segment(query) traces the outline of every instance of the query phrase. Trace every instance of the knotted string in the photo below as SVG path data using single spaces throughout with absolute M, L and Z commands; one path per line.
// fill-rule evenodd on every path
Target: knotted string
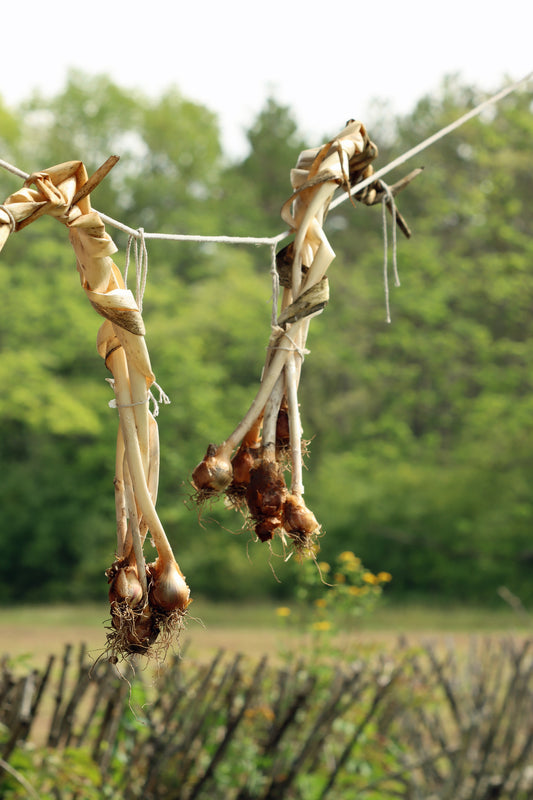
M 142 312 L 143 300 L 147 280 L 148 264 L 148 254 L 143 227 L 138 229 L 135 234 L 129 234 L 126 252 L 126 259 L 124 271 L 124 281 L 127 285 L 131 248 L 133 243 L 136 272 L 136 301 L 139 311 Z
M 396 218 L 396 207 L 394 197 L 389 187 L 385 182 L 381 181 L 384 192 L 382 203 L 382 222 L 383 226 L 384 258 L 383 266 L 386 318 L 387 323 L 391 323 L 388 270 L 388 243 L 387 220 L 387 204 L 390 204 L 392 215 L 392 258 L 394 281 L 395 286 L 400 287 L 400 282 L 397 265 L 397 241 Z

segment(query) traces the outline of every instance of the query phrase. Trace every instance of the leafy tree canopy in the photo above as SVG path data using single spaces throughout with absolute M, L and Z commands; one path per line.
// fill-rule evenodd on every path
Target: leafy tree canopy
M 313 321 L 302 379 L 301 399 L 305 436 L 312 439 L 305 484 L 307 501 L 324 525 L 323 557 L 348 548 L 357 552 L 370 568 L 394 574 L 389 594 L 494 602 L 501 583 L 527 600 L 533 599 L 530 579 L 533 457 L 531 321 L 533 244 L 530 233 L 532 94 L 525 91 L 510 95 L 497 107 L 425 151 L 413 166 L 425 166 L 424 174 L 397 200 L 414 233 L 411 241 L 398 241 L 402 288 L 391 290 L 393 325 L 385 324 L 381 210 L 344 203 L 328 217 L 327 232 L 337 256 L 331 268 L 331 302 L 322 316 Z M 99 321 L 83 296 L 65 231 L 55 221 L 42 219 L 9 240 L 0 258 L 0 289 L 5 302 L 0 322 L 0 462 L 3 467 L 0 584 L 0 601 L 102 598 L 105 570 L 114 548 L 112 483 L 116 426 L 104 367 L 94 347 Z M 157 99 L 115 85 L 108 77 L 71 72 L 62 91 L 51 99 L 35 94 L 14 110 L 0 104 L 0 155 L 28 171 L 79 157 L 91 171 L 115 151 L 122 160 L 94 194 L 94 206 L 132 226 L 160 231 L 210 234 L 269 235 L 284 229 L 278 211 L 290 192 L 289 173 L 301 149 L 320 142 L 304 142 L 290 110 L 270 97 L 248 132 L 250 153 L 238 163 L 228 163 L 222 151 L 216 115 L 171 87 Z M 282 584 L 273 580 L 267 551 L 236 535 L 240 519 L 215 506 L 200 523 L 188 503 L 188 476 L 210 442 L 223 440 L 249 405 L 257 385 L 269 331 L 270 261 L 268 250 L 149 241 L 150 263 L 144 309 L 153 366 L 172 402 L 159 416 L 162 444 L 160 512 L 195 591 L 224 597 L 291 593 L 290 566 L 275 565 Z M 453 120 L 480 100 L 478 90 L 451 76 L 433 96 L 423 97 L 410 114 L 386 122 L 386 135 L 367 125 L 380 150 L 379 166 Z M 2 199 L 20 185 L 20 179 L 1 172 Z M 126 236 L 109 229 L 120 248 L 117 261 L 123 267 Z M 391 183 L 412 165 L 389 177 Z

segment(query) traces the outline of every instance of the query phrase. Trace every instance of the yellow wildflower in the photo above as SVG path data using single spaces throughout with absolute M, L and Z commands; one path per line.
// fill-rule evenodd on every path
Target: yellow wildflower
M 358 596 L 366 592 L 367 591 L 367 587 L 363 587 L 351 586 L 347 588 L 349 593 L 350 594 L 354 596 Z
M 370 572 L 365 572 L 362 577 L 363 581 L 367 582 L 366 583 L 374 585 L 379 582 L 377 576 Z
M 314 623 L 313 622 L 312 628 L 317 631 L 326 631 L 330 630 L 332 624 L 328 621 L 319 621 Z
M 353 558 L 355 559 L 349 561 L 344 564 L 344 569 L 348 572 L 355 572 L 359 570 L 361 566 L 361 561 L 357 558 Z
M 380 582 L 389 582 L 392 580 L 392 576 L 390 573 L 386 572 L 381 572 L 379 573 L 378 573 L 377 577 Z
M 318 567 L 320 572 L 323 573 L 327 573 L 329 572 L 331 568 L 329 563 L 325 562 L 319 562 Z
M 315 600 L 315 606 L 316 606 L 320 608 L 324 608 L 327 604 L 327 602 L 325 598 L 319 598 Z
M 291 609 L 287 607 L 277 607 L 276 612 L 277 616 L 282 617 L 288 617 L 291 613 Z
M 343 551 L 338 557 L 339 561 L 344 562 L 349 562 L 356 561 L 360 562 L 360 559 L 357 558 L 352 551 Z
M 342 573 L 335 573 L 334 577 L 334 581 L 337 583 L 345 583 L 346 581 L 346 576 Z

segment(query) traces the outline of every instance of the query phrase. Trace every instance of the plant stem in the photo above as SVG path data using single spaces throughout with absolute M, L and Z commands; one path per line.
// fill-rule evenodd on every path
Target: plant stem
M 135 417 L 131 403 L 126 356 L 121 347 L 111 353 L 108 360 L 115 379 L 115 391 L 119 413 L 119 418 L 123 433 L 127 461 L 136 500 L 140 511 L 150 530 L 155 545 L 162 560 L 166 561 L 175 560 L 173 553 L 155 508 L 147 486 L 146 476 L 144 470 L 142 456 L 137 436 Z
M 126 545 L 127 536 L 128 532 L 127 527 L 127 516 L 125 500 L 124 471 L 124 463 L 125 451 L 122 430 L 119 424 L 117 436 L 114 483 L 115 493 L 115 505 L 117 529 L 117 556 L 119 559 L 127 556 Z
M 285 368 L 289 422 L 290 442 L 292 469 L 292 473 L 291 492 L 296 495 L 301 496 L 304 492 L 302 471 L 303 472 L 302 462 L 301 441 L 302 430 L 300 417 L 297 391 L 298 385 L 298 375 L 295 361 L 297 353 L 293 351 L 288 357 Z
M 239 444 L 263 410 L 274 387 L 278 378 L 282 371 L 292 346 L 287 334 L 282 333 L 272 347 L 274 354 L 267 368 L 265 369 L 259 389 L 248 411 L 230 436 L 220 445 L 219 450 L 229 455 Z M 290 329 L 291 339 L 304 323 L 303 319 L 294 323 Z

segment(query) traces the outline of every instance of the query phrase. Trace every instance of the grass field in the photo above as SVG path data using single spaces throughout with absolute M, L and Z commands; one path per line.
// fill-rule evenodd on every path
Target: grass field
M 366 644 L 391 644 L 402 634 L 411 639 L 457 637 L 463 639 L 467 634 L 526 635 L 533 632 L 533 620 L 502 603 L 498 609 L 455 607 L 432 607 L 419 604 L 401 605 L 388 604 L 344 628 L 344 637 L 351 646 Z M 74 645 L 85 642 L 95 659 L 104 649 L 107 623 L 107 606 L 99 605 L 24 606 L 0 609 L 0 655 L 5 654 L 36 666 L 42 665 L 50 653 L 59 654 L 67 642 Z M 182 641 L 188 655 L 207 657 L 220 648 L 254 657 L 275 653 L 297 641 L 297 632 L 277 617 L 275 605 L 244 603 L 240 605 L 215 604 L 200 600 L 195 601 Z

